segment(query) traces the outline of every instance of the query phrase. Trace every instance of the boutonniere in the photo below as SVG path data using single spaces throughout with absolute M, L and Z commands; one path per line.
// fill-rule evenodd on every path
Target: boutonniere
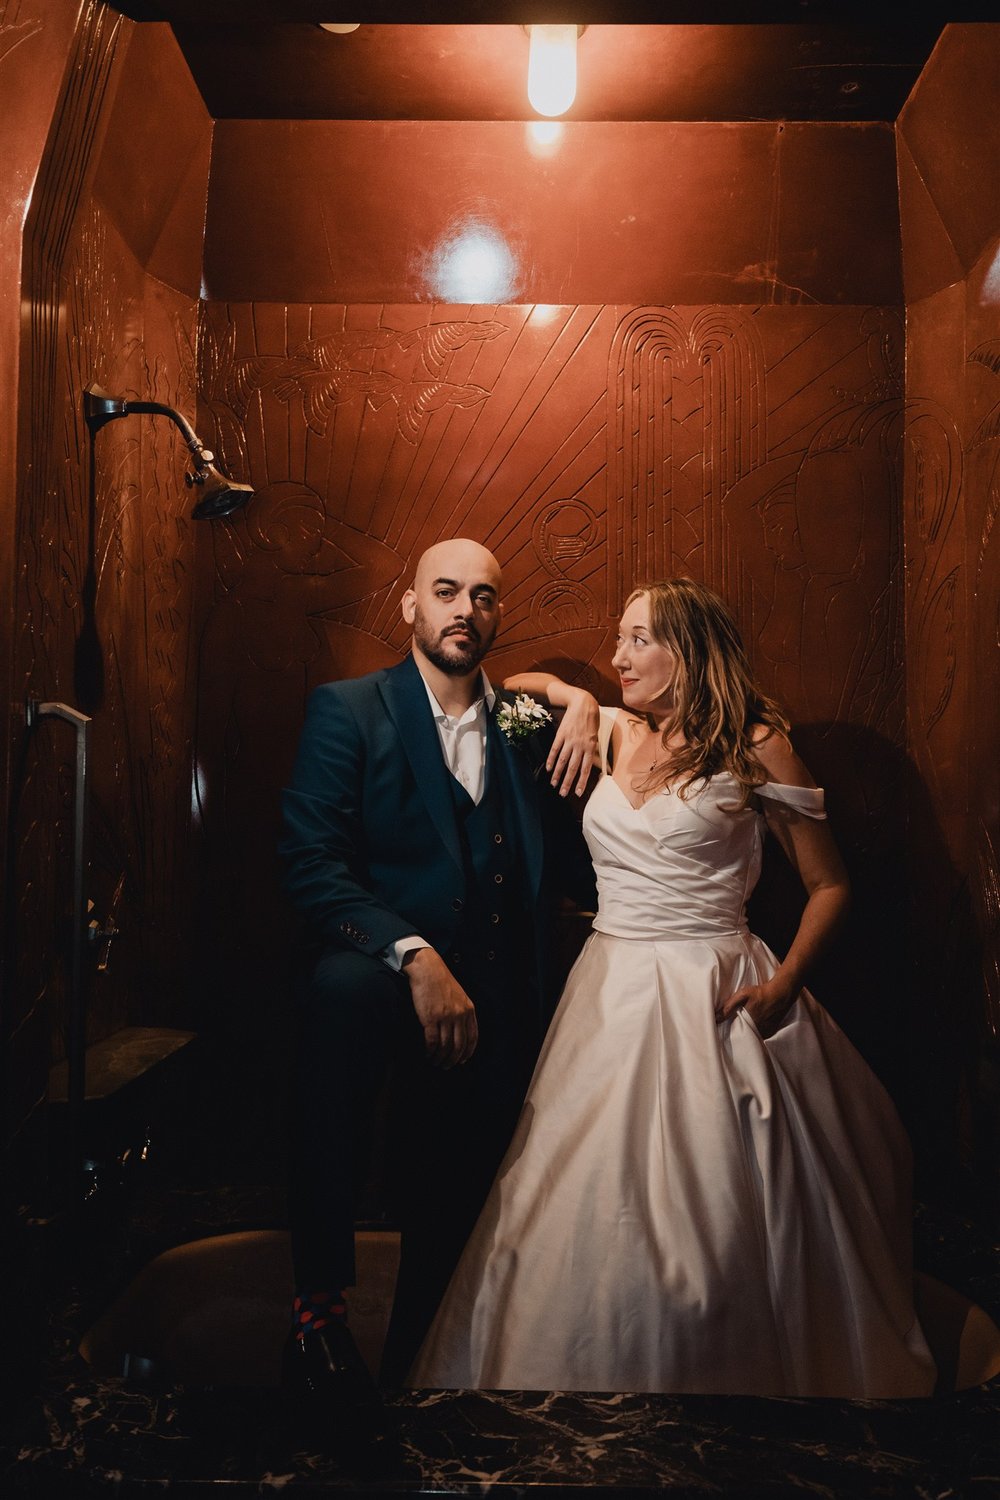
M 497 709 L 496 724 L 511 745 L 520 745 L 530 739 L 547 723 L 551 722 L 552 716 L 548 709 L 526 694 L 518 693 L 512 702 L 503 701 Z

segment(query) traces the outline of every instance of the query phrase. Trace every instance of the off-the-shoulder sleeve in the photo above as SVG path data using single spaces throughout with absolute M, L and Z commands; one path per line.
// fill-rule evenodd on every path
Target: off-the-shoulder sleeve
M 760 797 L 766 797 L 790 807 L 808 817 L 819 820 L 826 819 L 823 788 L 811 788 L 781 784 L 772 782 L 766 782 L 754 788 Z

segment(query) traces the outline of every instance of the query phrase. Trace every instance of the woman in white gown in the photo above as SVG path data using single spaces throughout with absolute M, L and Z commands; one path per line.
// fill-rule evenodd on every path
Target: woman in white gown
M 584 827 L 598 878 L 598 913 L 548 1032 L 512 1144 L 409 1379 L 417 1387 L 722 1393 L 873 1398 L 930 1395 L 936 1372 L 912 1305 L 910 1147 L 884 1088 L 823 1008 L 801 985 L 849 902 L 846 876 L 825 822 L 822 794 L 791 747 L 780 711 L 755 688 L 734 624 L 721 601 L 704 586 L 679 579 L 641 589 L 628 600 L 614 657 L 626 710 L 600 710 L 602 774 L 584 811 Z M 803 880 L 807 898 L 796 937 L 782 962 L 746 927 L 745 904 L 759 874 L 764 823 L 777 837 Z M 580 691 L 544 674 L 528 674 L 513 685 L 582 711 Z

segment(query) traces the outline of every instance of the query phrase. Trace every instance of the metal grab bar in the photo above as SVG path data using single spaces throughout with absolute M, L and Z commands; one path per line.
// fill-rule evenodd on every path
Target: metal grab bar
M 29 698 L 26 705 L 26 723 L 30 729 L 43 717 L 57 717 L 71 724 L 75 732 L 73 875 L 69 1024 L 67 1039 L 67 1119 L 71 1165 L 76 1166 L 82 1137 L 82 1121 L 86 1083 L 86 1002 L 84 976 L 84 951 L 88 916 L 85 899 L 89 736 L 91 717 L 61 702 L 47 702 Z

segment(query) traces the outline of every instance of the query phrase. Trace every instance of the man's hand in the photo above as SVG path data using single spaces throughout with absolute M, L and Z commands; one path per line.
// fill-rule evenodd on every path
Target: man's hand
M 465 1062 L 472 1056 L 478 1042 L 478 1028 L 474 1005 L 454 977 L 436 950 L 423 946 L 408 954 L 403 962 L 403 969 L 410 983 L 413 1006 L 424 1032 L 427 1056 L 435 1065 L 447 1069 Z
M 598 759 L 600 712 L 596 698 L 586 690 L 558 682 L 549 692 L 552 703 L 564 697 L 565 709 L 546 762 L 546 769 L 550 774 L 552 784 L 564 798 L 574 789 L 577 796 L 582 796 L 588 784 L 591 772 Z

